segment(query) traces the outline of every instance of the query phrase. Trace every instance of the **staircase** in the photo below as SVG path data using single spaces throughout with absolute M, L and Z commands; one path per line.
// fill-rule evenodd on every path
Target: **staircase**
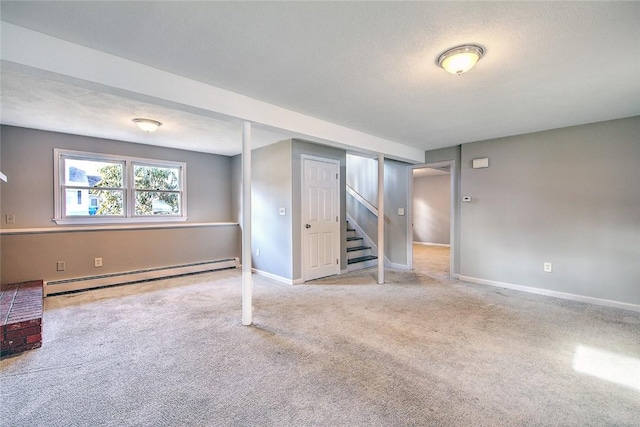
M 371 267 L 377 265 L 377 256 L 371 254 L 371 247 L 364 245 L 364 239 L 358 235 L 356 230 L 350 227 L 347 220 L 347 249 L 348 271 L 353 271 Z

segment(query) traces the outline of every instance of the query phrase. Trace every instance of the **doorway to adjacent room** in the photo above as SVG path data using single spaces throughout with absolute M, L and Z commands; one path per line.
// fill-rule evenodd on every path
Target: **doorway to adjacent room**
M 411 238 L 412 268 L 434 277 L 447 278 L 452 275 L 453 211 L 453 187 L 452 162 L 441 162 L 412 168 L 411 201 L 412 199 L 410 232 Z

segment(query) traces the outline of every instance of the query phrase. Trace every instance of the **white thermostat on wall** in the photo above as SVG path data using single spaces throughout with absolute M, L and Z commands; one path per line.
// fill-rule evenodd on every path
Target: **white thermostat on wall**
M 472 201 L 472 197 L 470 196 L 463 196 L 462 199 L 463 202 L 470 202 Z
M 477 158 L 472 160 L 472 166 L 474 169 L 481 168 L 488 168 L 489 166 L 489 160 L 486 156 L 485 158 Z

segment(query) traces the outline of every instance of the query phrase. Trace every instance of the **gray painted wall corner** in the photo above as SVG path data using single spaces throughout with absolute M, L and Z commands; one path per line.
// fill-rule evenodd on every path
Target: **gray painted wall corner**
M 462 192 L 473 197 L 473 202 L 463 204 L 461 214 L 461 274 L 470 277 L 631 304 L 640 304 L 640 191 L 640 172 L 640 117 L 635 117 L 462 145 Z M 470 165 L 473 158 L 489 157 L 490 168 L 473 170 Z M 552 262 L 553 270 L 550 274 L 543 271 L 543 262 Z

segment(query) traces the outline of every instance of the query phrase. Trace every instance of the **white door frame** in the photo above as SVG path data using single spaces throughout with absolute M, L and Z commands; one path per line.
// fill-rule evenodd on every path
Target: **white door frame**
M 454 272 L 456 256 L 456 245 L 455 241 L 456 233 L 456 226 L 458 219 L 455 213 L 456 199 L 457 178 L 455 164 L 455 160 L 449 160 L 445 161 L 435 162 L 417 165 L 413 165 L 407 169 L 409 176 L 407 180 L 408 184 L 408 216 L 407 239 L 407 256 L 409 269 L 413 269 L 413 170 L 425 168 L 440 168 L 449 166 L 450 172 L 450 264 L 449 277 L 457 277 L 458 273 Z
M 301 168 L 300 172 L 301 180 L 301 191 L 300 195 L 301 204 L 304 200 L 305 184 L 305 160 L 311 160 L 328 163 L 336 165 L 337 181 L 337 191 L 335 195 L 335 205 L 337 210 L 336 214 L 338 217 L 338 237 L 334 243 L 338 260 L 336 267 L 336 275 L 341 273 L 341 269 L 342 255 L 340 250 L 342 235 L 342 227 L 341 225 L 344 220 L 341 216 L 340 178 L 340 160 L 305 154 L 301 154 Z M 305 266 L 305 256 L 307 249 L 304 244 L 305 222 L 303 216 L 303 207 L 300 205 L 300 228 L 301 260 L 301 274 L 303 283 L 307 280 Z

